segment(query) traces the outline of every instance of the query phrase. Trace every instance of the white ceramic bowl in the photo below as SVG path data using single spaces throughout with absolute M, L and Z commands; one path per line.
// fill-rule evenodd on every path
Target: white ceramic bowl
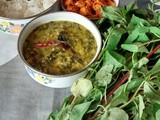
M 81 15 L 71 12 L 54 12 L 56 13 L 52 13 L 41 16 L 34 19 L 26 25 L 22 31 L 19 36 L 18 43 L 18 51 L 21 58 L 25 65 L 27 71 L 30 76 L 39 83 L 46 86 L 56 88 L 61 88 L 70 87 L 74 81 L 81 77 L 83 77 L 86 73 L 86 67 L 87 67 L 94 62 L 98 55 L 101 49 L 101 44 L 102 44 L 101 40 L 101 36 L 99 31 L 93 22 Z M 74 73 L 66 75 L 59 75 L 61 76 L 54 75 L 50 75 L 40 72 L 36 70 L 28 64 L 24 58 L 22 51 L 23 47 L 23 44 L 27 37 L 36 27 L 41 25 L 42 24 L 47 23 L 51 21 L 59 21 L 61 20 L 70 21 L 78 23 L 84 26 L 89 30 L 91 31 L 95 38 L 98 46 L 96 54 L 90 63 L 81 71 Z
M 34 18 L 40 16 L 49 12 L 50 12 L 54 4 L 52 5 L 47 9 L 42 12 L 40 12 L 40 13 L 33 16 L 28 17 L 19 19 L 17 19 L 2 17 L 0 15 L 0 31 L 4 31 L 2 32 L 7 33 L 14 35 L 19 35 L 19 34 L 25 25 Z M 55 1 L 56 3 L 56 0 Z

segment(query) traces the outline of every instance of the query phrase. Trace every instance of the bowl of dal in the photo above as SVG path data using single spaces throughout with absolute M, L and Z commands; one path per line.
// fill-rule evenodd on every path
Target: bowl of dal
M 36 17 L 47 13 L 50 12 L 53 6 L 57 0 L 22 0 L 0 0 L 0 6 L 1 4 L 0 11 L 0 31 L 14 35 L 19 35 L 19 34 L 25 25 L 34 18 Z
M 101 49 L 101 36 L 99 31 L 93 22 L 83 16 L 76 13 L 70 12 L 62 11 L 60 12 L 50 13 L 36 18 L 32 20 L 26 25 L 20 34 L 18 40 L 18 52 L 23 62 L 28 73 L 34 80 L 43 85 L 54 88 L 63 88 L 70 87 L 74 81 L 81 77 L 84 77 L 87 71 L 86 69 L 95 61 Z

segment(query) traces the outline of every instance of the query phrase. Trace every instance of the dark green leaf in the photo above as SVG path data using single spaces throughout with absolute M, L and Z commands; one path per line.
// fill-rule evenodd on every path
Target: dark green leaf
M 75 106 L 74 107 L 71 112 L 70 115 L 69 120 L 82 120 L 83 117 L 86 112 L 90 106 L 91 104 L 91 102 L 85 102 L 80 104 L 79 104 Z
M 97 103 L 97 101 L 93 101 L 90 106 L 87 112 L 89 113 L 95 111 L 98 107 L 100 104 L 99 100 Z

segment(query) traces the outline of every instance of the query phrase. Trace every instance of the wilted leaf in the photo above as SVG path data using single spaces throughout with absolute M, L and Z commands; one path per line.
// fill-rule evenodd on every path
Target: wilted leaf
M 106 86 L 111 82 L 112 78 L 112 74 L 111 73 L 113 69 L 113 65 L 104 65 L 97 73 L 95 77 L 98 82 L 100 86 Z
M 75 81 L 71 87 L 71 91 L 72 93 L 75 97 L 80 96 L 86 97 L 91 91 L 93 89 L 92 82 L 90 80 L 82 78 L 78 79 L 80 80 Z
M 109 108 L 109 113 L 108 120 L 128 120 L 129 118 L 128 114 L 123 110 L 119 108 L 115 107 L 110 109 Z

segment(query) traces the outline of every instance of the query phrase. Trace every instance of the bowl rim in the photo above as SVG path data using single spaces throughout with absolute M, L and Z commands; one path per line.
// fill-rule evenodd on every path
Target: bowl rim
M 65 0 L 60 0 L 60 3 L 61 7 L 64 11 L 68 11 L 69 13 L 69 11 L 65 9 L 67 8 L 65 8 L 63 3 L 65 3 L 63 1 Z M 119 6 L 119 1 L 121 0 L 113 0 L 116 4 L 116 6 Z M 89 18 L 86 16 L 84 16 L 91 20 L 96 20 L 101 18 L 103 17 L 95 18 Z M 78 12 L 78 14 L 79 14 L 79 13 Z M 82 16 L 83 16 L 83 15 L 82 14 Z
M 0 19 L 7 20 L 17 20 L 15 21 L 21 20 L 25 20 L 34 18 L 42 15 L 46 13 L 47 12 L 49 12 L 56 3 L 58 0 L 56 0 L 54 4 L 53 4 L 48 8 L 37 14 L 30 16 L 22 18 L 12 18 L 0 16 Z
M 18 38 L 17 46 L 18 50 L 18 53 L 21 59 L 25 65 L 26 66 L 28 67 L 35 72 L 42 75 L 43 76 L 52 77 L 59 78 L 70 77 L 80 73 L 86 70 L 98 57 L 101 51 L 102 47 L 102 38 L 100 32 L 95 24 L 90 20 L 82 15 L 75 13 L 67 11 L 58 11 L 56 12 L 50 13 L 43 15 L 40 16 L 33 19 L 26 24 L 22 30 Z M 99 47 L 100 49 L 98 50 L 97 48 L 97 52 L 98 51 L 92 59 L 83 69 L 69 74 L 59 75 L 55 75 L 44 73 L 38 70 L 37 70 L 27 63 L 28 62 L 24 59 L 23 54 L 19 54 L 21 53 L 20 50 L 20 39 L 22 35 L 22 34 L 25 30 L 28 25 L 37 19 L 41 17 L 46 16 L 52 14 L 64 14 L 66 13 L 73 14 L 81 17 L 89 22 L 90 22 L 91 25 L 92 23 L 93 28 L 94 26 L 99 35 L 100 39 Z

